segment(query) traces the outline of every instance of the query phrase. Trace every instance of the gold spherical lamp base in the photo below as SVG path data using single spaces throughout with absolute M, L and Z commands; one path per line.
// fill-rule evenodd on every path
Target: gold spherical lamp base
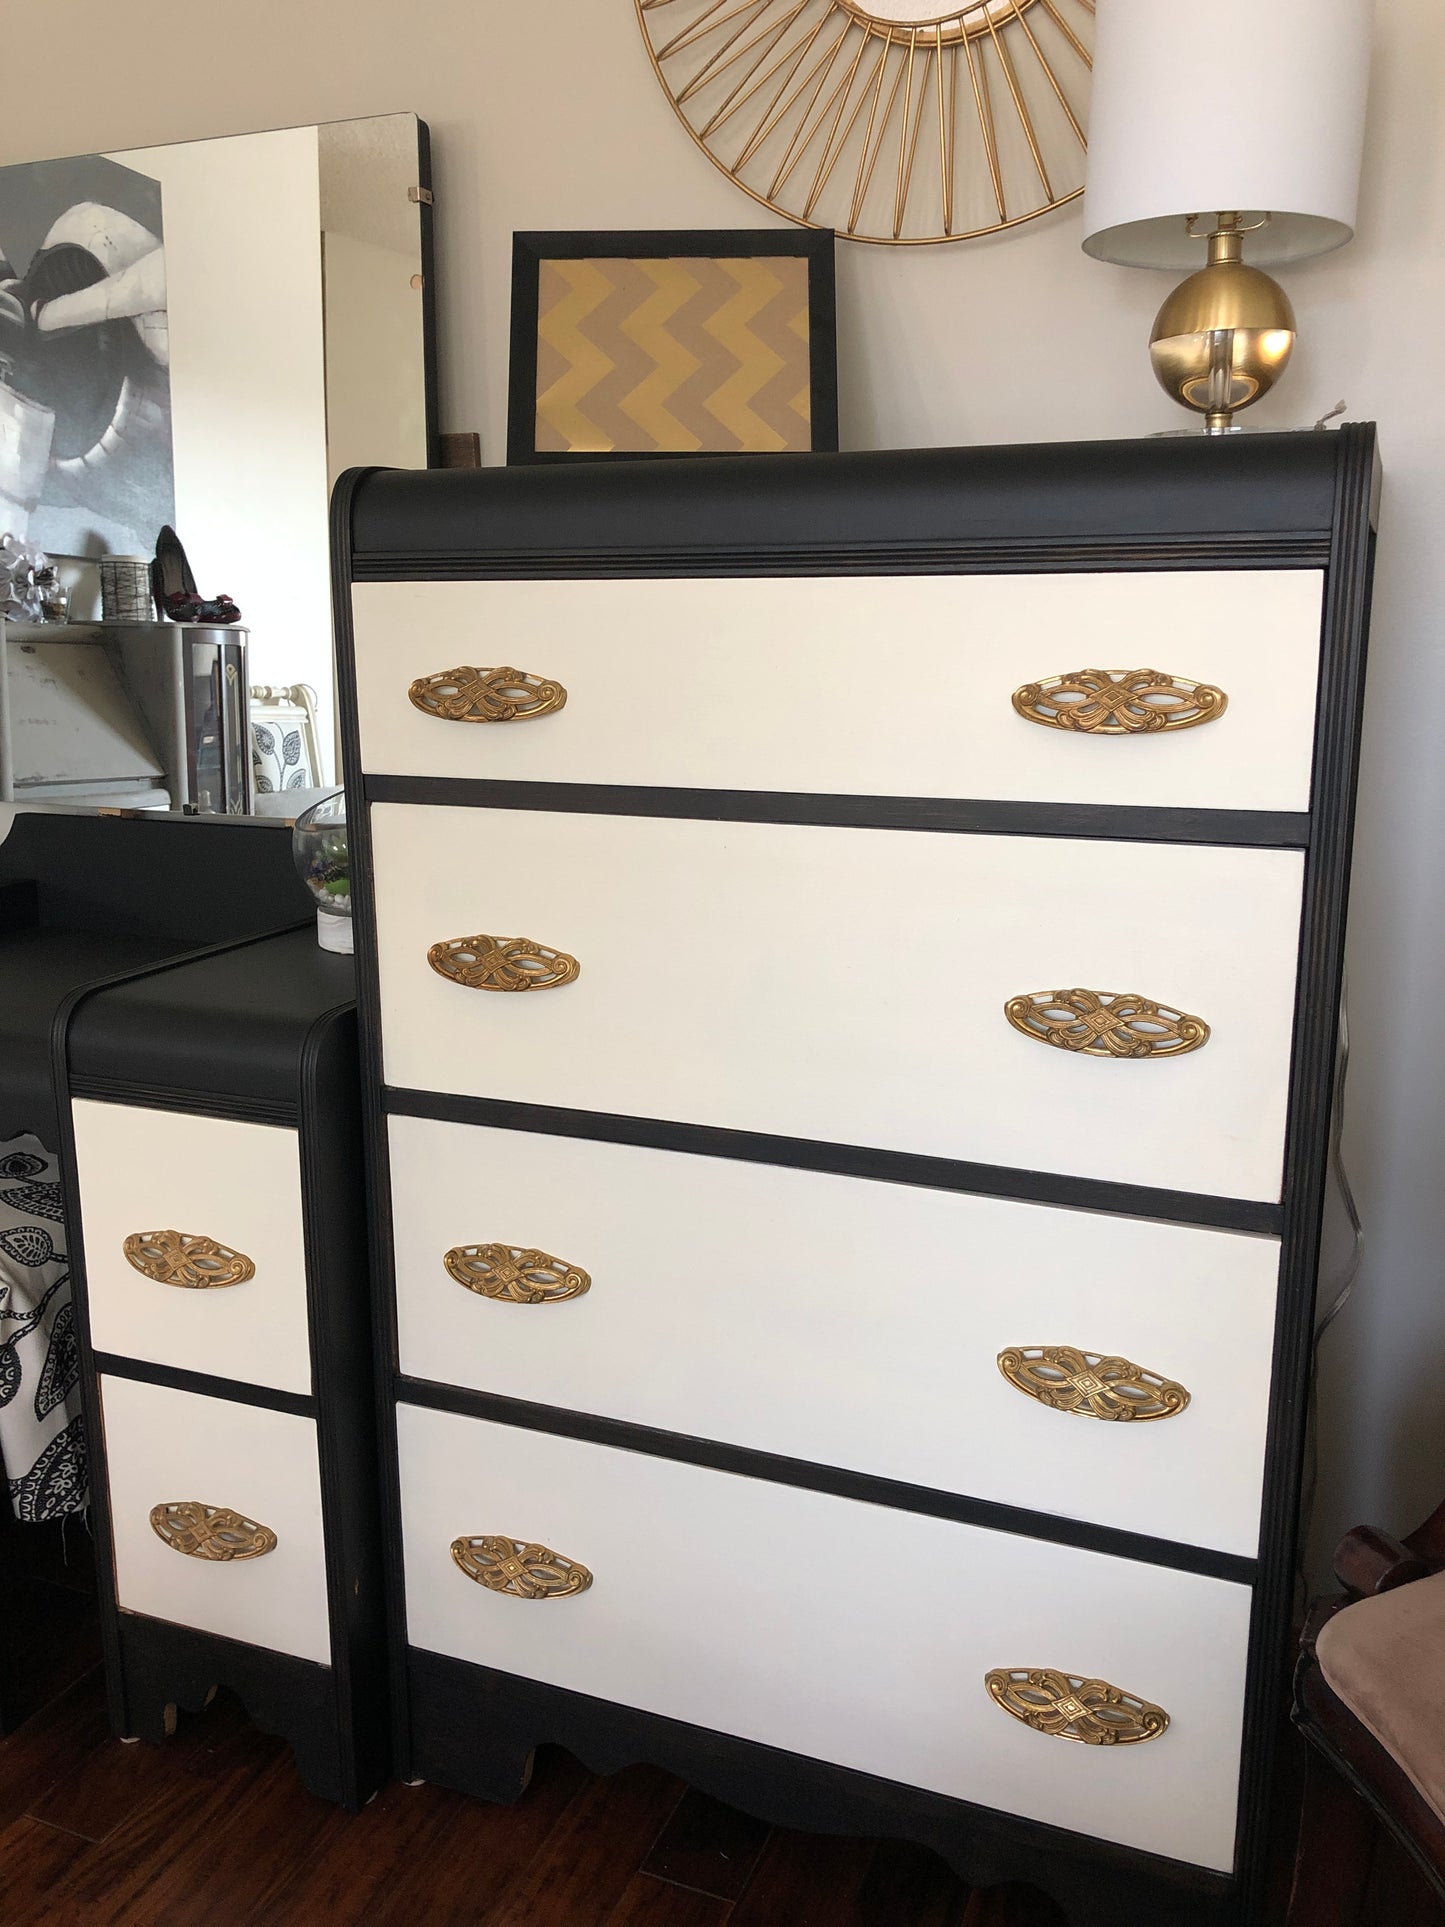
M 1226 433 L 1234 430 L 1233 413 L 1266 395 L 1286 369 L 1298 332 L 1291 303 L 1279 283 L 1241 260 L 1242 235 L 1235 216 L 1222 216 L 1209 239 L 1209 264 L 1178 286 L 1161 307 L 1152 332 L 1150 350 L 1155 375 L 1166 392 L 1183 406 L 1204 414 L 1207 433 Z

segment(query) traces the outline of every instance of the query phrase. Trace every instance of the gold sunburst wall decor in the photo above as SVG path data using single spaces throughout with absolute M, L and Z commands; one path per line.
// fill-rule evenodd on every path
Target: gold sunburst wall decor
M 793 220 L 861 241 L 914 245 L 968 239 L 1017 226 L 1071 200 L 1082 192 L 1094 0 L 984 0 L 940 13 L 921 0 L 634 0 L 652 65 L 678 116 L 704 152 L 752 198 Z

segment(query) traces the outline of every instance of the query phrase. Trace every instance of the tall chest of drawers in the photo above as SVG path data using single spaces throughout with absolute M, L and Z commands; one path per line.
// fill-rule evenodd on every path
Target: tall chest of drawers
M 370 1114 L 397 1748 L 412 1774 L 496 1799 L 516 1796 L 537 1743 L 560 1742 L 599 1770 L 652 1759 L 735 1803 L 793 1825 L 924 1839 L 976 1881 L 1032 1881 L 1082 1923 L 1253 1919 L 1272 1744 L 1283 1684 L 1377 492 L 1373 431 L 1326 434 L 345 478 L 333 506 L 341 652 Z

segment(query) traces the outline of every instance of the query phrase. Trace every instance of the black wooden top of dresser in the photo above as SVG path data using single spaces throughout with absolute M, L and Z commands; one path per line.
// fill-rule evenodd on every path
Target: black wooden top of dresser
M 280 823 L 217 818 L 193 819 L 154 811 L 132 818 L 39 810 L 19 812 L 0 841 L 0 1140 L 30 1132 L 52 1147 L 60 1140 L 51 1051 L 52 1029 L 59 1011 L 76 992 L 205 948 L 311 921 L 312 899 L 294 872 L 289 831 Z
M 355 1007 L 353 959 L 321 950 L 312 925 L 138 976 L 86 998 L 70 1021 L 68 1049 L 72 1095 L 145 1102 L 157 1098 L 204 1108 L 295 1110 L 304 1054 L 314 1029 L 329 1016 L 350 1016 Z
M 769 549 L 907 553 L 991 543 L 1067 543 L 1329 537 L 1341 463 L 1373 426 L 1354 424 L 1340 430 L 1138 439 L 833 454 L 737 457 L 456 471 L 354 471 L 337 486 L 336 516 L 347 519 L 352 573 L 359 579 L 449 572 L 447 565 L 666 552 L 765 555 Z

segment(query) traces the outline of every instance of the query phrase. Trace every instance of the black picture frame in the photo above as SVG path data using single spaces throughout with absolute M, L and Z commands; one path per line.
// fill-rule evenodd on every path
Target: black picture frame
M 540 450 L 536 445 L 539 284 L 543 262 L 614 257 L 624 259 L 785 257 L 806 259 L 808 270 L 811 453 L 838 451 L 835 238 L 831 229 L 700 229 L 519 232 L 513 238 L 507 465 L 574 463 L 585 461 L 691 460 L 739 451 Z

